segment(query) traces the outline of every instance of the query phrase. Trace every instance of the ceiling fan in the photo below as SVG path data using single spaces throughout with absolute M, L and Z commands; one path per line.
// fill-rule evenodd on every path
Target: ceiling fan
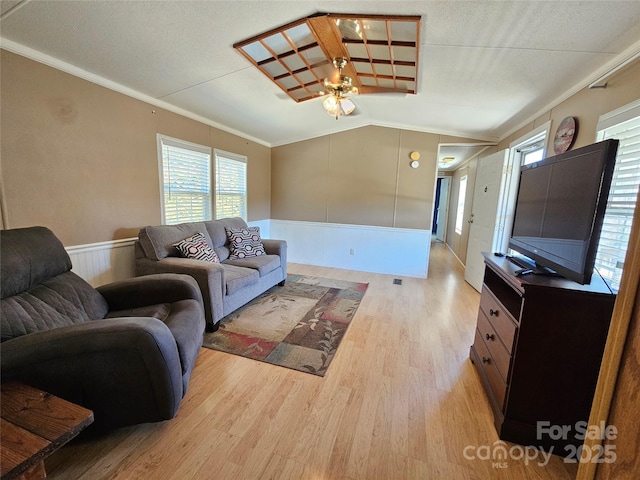
M 355 105 L 352 100 L 344 95 L 352 93 L 358 95 L 359 89 L 353 83 L 352 78 L 343 74 L 343 69 L 347 63 L 346 57 L 338 57 L 333 59 L 333 64 L 337 70 L 337 74 L 332 78 L 326 77 L 323 82 L 324 90 L 324 95 L 329 95 L 322 103 L 323 107 L 329 115 L 337 119 L 343 115 L 350 115 L 355 109 Z
M 323 107 L 328 114 L 337 119 L 341 116 L 352 114 L 357 107 L 348 95 L 355 94 L 388 93 L 417 94 L 420 16 L 379 15 L 354 15 L 318 13 L 234 44 L 235 48 L 295 102 L 302 102 L 324 96 Z M 332 63 L 335 71 L 331 72 Z
M 321 103 L 328 114 L 337 119 L 343 115 L 350 115 L 355 110 L 356 106 L 350 98 L 346 96 L 351 93 L 357 95 L 361 92 L 366 94 L 377 93 L 397 93 L 406 94 L 407 90 L 400 88 L 395 88 L 368 86 L 357 87 L 353 83 L 353 79 L 347 75 L 343 75 L 343 70 L 349 61 L 344 57 L 337 57 L 333 59 L 333 66 L 338 70 L 332 78 L 326 77 L 322 83 L 325 92 L 320 95 L 330 95 Z

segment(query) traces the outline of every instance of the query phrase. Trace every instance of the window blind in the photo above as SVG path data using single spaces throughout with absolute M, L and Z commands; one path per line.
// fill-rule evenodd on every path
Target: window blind
M 623 108 L 619 116 L 609 114 L 598 123 L 598 141 L 613 138 L 619 139 L 619 143 L 612 183 L 608 199 L 600 240 L 596 257 L 596 267 L 600 273 L 610 284 L 614 290 L 618 290 L 623 270 L 624 263 L 640 182 L 640 104 L 634 108 Z
M 216 218 L 235 217 L 240 217 L 247 220 L 247 161 L 246 157 L 216 150 L 215 155 L 216 162 L 215 175 L 215 212 Z
M 159 141 L 161 147 L 162 167 L 163 221 L 166 224 L 211 220 L 211 160 L 210 151 L 207 147 L 199 146 L 173 139 L 161 137 Z

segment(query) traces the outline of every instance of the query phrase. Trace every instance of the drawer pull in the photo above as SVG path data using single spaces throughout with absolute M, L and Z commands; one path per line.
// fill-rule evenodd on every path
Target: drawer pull
M 497 310 L 490 309 L 489 312 L 490 316 L 496 316 L 496 318 L 499 314 L 499 311 Z
M 491 363 L 491 359 L 486 357 L 482 357 L 482 363 L 485 364 L 489 364 Z
M 487 333 L 485 336 L 486 340 L 495 340 L 495 336 L 496 335 L 492 334 Z

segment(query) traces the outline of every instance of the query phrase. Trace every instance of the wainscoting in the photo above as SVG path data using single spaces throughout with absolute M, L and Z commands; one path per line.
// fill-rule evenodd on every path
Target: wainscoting
M 354 225 L 350 225 L 268 219 L 248 223 L 252 226 L 259 226 L 263 237 L 288 240 L 288 262 L 420 278 L 426 278 L 431 232 L 427 230 L 420 230 Z M 115 281 L 135 276 L 134 238 L 67 247 L 73 266 L 72 270 L 94 287 Z
M 75 246 L 67 247 L 66 249 L 71 259 L 73 267 L 72 271 L 84 279 L 90 284 L 95 287 L 111 282 L 128 278 L 135 276 L 135 267 L 134 246 L 135 238 Z
M 379 273 L 420 278 L 426 278 L 431 236 L 430 230 L 423 230 L 369 226 L 281 220 L 271 219 L 269 228 L 270 238 L 288 240 L 288 262 Z

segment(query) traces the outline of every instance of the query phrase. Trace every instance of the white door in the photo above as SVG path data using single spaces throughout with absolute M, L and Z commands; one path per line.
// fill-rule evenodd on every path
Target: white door
M 506 194 L 505 190 L 510 183 L 507 179 L 507 174 L 511 172 L 508 166 L 508 160 L 507 149 L 478 160 L 476 177 L 471 214 L 469 220 L 470 225 L 468 245 L 465 268 L 465 280 L 477 290 L 481 291 L 484 273 L 484 259 L 480 252 L 491 252 L 502 249 L 500 232 L 501 226 L 500 218 L 503 214 L 499 208 L 502 199 Z
M 439 202 L 437 212 L 437 219 L 436 240 L 443 242 L 445 241 L 445 237 L 448 214 L 449 192 L 449 187 L 450 177 L 441 177 L 440 184 Z

